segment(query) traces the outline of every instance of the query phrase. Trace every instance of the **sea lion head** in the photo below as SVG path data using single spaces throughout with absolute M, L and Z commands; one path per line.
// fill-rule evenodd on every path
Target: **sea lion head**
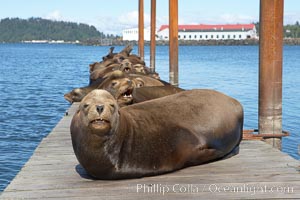
M 102 60 L 105 61 L 109 59 L 111 59 L 115 56 L 113 55 L 116 55 L 116 53 L 113 53 L 114 47 L 110 47 L 109 51 L 107 55 L 102 57 Z
M 145 66 L 141 64 L 136 64 L 132 66 L 134 67 L 132 68 L 134 68 L 136 72 L 140 73 L 145 74 L 147 73 L 145 69 Z
M 132 79 L 132 80 L 134 84 L 135 88 L 138 88 L 146 86 L 145 85 L 145 83 L 143 79 L 139 77 L 135 78 Z
M 67 101 L 71 103 L 76 102 L 80 102 L 82 99 L 87 93 L 87 91 L 81 88 L 76 88 L 74 89 L 70 92 L 65 94 L 64 97 Z
M 122 71 L 116 70 L 97 88 L 100 89 L 104 89 L 111 93 L 115 99 L 116 99 L 120 107 L 121 106 L 127 105 L 132 103 L 132 93 L 134 86 L 135 88 L 135 83 L 124 73 Z
M 128 59 L 124 59 L 120 64 L 118 70 L 122 71 L 126 73 L 131 73 L 135 72 L 135 71 L 132 64 Z
M 93 133 L 99 136 L 107 136 L 113 132 L 115 126 L 117 128 L 119 114 L 118 113 L 119 108 L 117 102 L 114 98 L 108 91 L 96 89 L 94 90 L 84 97 L 79 106 L 78 114 L 83 127 L 85 127 Z

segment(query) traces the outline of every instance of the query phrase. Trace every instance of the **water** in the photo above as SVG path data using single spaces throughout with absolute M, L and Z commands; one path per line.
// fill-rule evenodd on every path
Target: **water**
M 51 130 L 63 116 L 69 105 L 63 98 L 63 94 L 76 87 L 88 85 L 89 64 L 102 58 L 108 51 L 109 47 L 94 47 L 70 45 L 28 44 L 0 44 L 0 150 L 0 192 L 4 189 L 30 157 L 38 144 Z M 258 46 L 180 46 L 179 51 L 179 77 L 180 87 L 187 89 L 198 88 L 206 88 L 218 90 L 236 98 L 243 104 L 245 112 L 245 120 L 244 129 L 250 129 L 257 128 L 258 70 Z M 283 129 L 291 132 L 291 136 L 283 140 L 283 151 L 295 158 L 300 159 L 298 152 L 300 123 L 299 124 L 300 108 L 300 66 L 300 46 L 284 46 L 283 96 Z M 162 79 L 168 80 L 168 46 L 157 46 L 156 67 Z M 145 47 L 145 53 L 146 57 L 145 61 L 149 65 L 149 47 Z M 116 47 L 115 52 L 119 51 L 124 47 Z M 137 52 L 136 46 L 133 53 Z

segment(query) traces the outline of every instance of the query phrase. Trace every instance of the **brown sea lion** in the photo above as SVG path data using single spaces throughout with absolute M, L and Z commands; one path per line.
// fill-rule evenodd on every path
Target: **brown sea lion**
M 68 102 L 72 104 L 74 102 L 80 102 L 87 94 L 93 90 L 91 87 L 87 86 L 88 87 L 76 88 L 65 94 L 64 95 L 65 100 L 69 101 Z
M 89 65 L 90 67 L 90 73 L 91 73 L 95 70 L 102 69 L 109 66 L 110 65 L 116 63 L 121 63 L 123 60 L 128 59 L 129 62 L 133 64 L 131 65 L 135 65 L 137 64 L 145 66 L 145 62 L 141 60 L 142 59 L 138 56 L 130 53 L 133 49 L 133 47 L 132 45 L 128 45 L 118 53 L 113 53 L 114 47 L 109 48 L 109 52 L 106 56 L 102 57 L 102 61 L 100 62 L 95 62 Z
M 243 109 L 240 103 L 234 99 L 223 94 L 212 90 L 191 90 L 141 103 L 136 104 L 119 109 L 117 102 L 111 94 L 104 90 L 93 90 L 81 102 L 78 110 L 73 117 L 70 128 L 73 147 L 76 156 L 79 162 L 89 175 L 99 179 L 111 179 L 134 178 L 162 174 L 190 166 L 210 162 L 227 156 L 237 149 L 242 138 L 243 118 Z
M 127 75 L 133 79 L 137 79 L 142 81 L 139 82 L 143 85 L 140 86 L 159 86 L 168 85 L 170 84 L 162 80 L 153 78 L 152 76 L 145 74 L 147 75 L 141 74 L 129 74 Z
M 178 93 L 186 90 L 170 85 L 166 85 L 164 86 L 160 86 L 142 87 L 138 87 L 134 88 L 132 93 L 133 103 L 138 103 L 166 96 Z
M 101 79 L 99 78 L 91 84 L 87 86 L 78 88 L 76 88 L 65 94 L 64 93 L 64 97 L 68 102 L 72 103 L 75 102 L 79 102 L 90 92 L 95 89 L 99 87 L 99 86 L 103 81 L 105 79 Z
M 120 71 L 115 71 L 101 83 L 98 87 L 98 89 L 103 89 L 107 91 L 113 95 L 117 101 L 120 107 L 127 105 L 132 104 L 132 91 L 135 86 L 136 88 L 136 82 L 134 82 L 124 73 Z
M 94 82 L 96 80 L 101 77 L 108 76 L 114 71 L 117 70 L 123 71 L 124 73 L 133 74 L 149 75 L 151 74 L 151 77 L 153 77 L 151 73 L 148 72 L 143 66 L 139 67 L 139 69 L 136 69 L 136 67 L 132 65 L 132 64 L 128 59 L 124 59 L 121 63 L 114 63 L 109 65 L 109 66 L 102 68 L 93 70 L 90 74 L 90 84 Z M 155 75 L 153 74 L 155 78 L 159 77 L 159 76 L 156 72 Z
M 107 55 L 102 57 L 102 60 L 105 61 L 109 59 L 111 59 L 118 53 L 113 53 L 114 47 L 110 47 L 109 51 Z
M 118 101 L 120 106 L 124 106 L 127 105 L 132 104 L 133 101 L 132 96 L 132 92 L 134 88 L 148 86 L 161 86 L 165 84 L 163 81 L 154 79 L 150 77 L 139 75 L 127 74 L 121 71 L 117 70 L 112 72 L 107 73 L 103 78 L 100 77 L 87 86 L 79 88 L 76 88 L 69 92 L 64 95 L 64 98 L 71 103 L 76 102 L 80 102 L 88 93 L 97 88 L 100 89 L 104 89 L 110 92 Z
M 107 59 L 107 60 L 99 62 L 95 62 L 89 65 L 89 72 L 91 73 L 96 70 L 100 70 L 104 69 L 109 66 L 113 64 L 114 64 L 118 63 L 117 64 L 119 63 L 115 60 L 111 59 Z
M 104 68 L 98 69 L 95 70 L 90 73 L 90 84 L 91 84 L 97 80 L 97 79 L 101 78 L 105 78 L 105 76 L 109 76 L 117 67 L 118 69 L 120 64 L 116 63 L 115 63 L 113 64 L 112 64 Z
M 107 78 L 99 85 L 98 89 L 103 89 L 108 91 L 114 96 L 118 103 L 120 107 L 132 104 L 132 93 L 133 89 L 137 87 L 154 86 L 160 86 L 164 85 L 160 81 L 150 77 L 141 75 L 133 74 L 127 74 L 121 71 L 117 70 L 116 70 Z
M 135 69 L 134 69 L 132 64 L 128 59 L 124 59 L 120 64 L 118 68 L 115 69 L 128 73 L 135 73 Z

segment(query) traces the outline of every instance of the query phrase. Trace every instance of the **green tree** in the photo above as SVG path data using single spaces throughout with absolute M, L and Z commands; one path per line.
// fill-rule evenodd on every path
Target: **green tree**
M 28 19 L 10 18 L 5 18 L 0 21 L 0 42 L 19 42 L 27 40 L 56 40 L 73 41 L 77 40 L 82 41 L 93 38 L 100 38 L 104 36 L 103 33 L 98 31 L 94 26 L 90 26 L 86 24 L 80 23 L 67 22 L 59 21 L 53 21 L 45 19 L 32 17 Z

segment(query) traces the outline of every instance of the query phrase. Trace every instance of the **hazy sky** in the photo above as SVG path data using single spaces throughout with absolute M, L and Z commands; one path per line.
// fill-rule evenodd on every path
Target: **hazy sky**
M 86 23 L 94 26 L 100 31 L 105 33 L 120 34 L 123 29 L 137 27 L 138 19 L 138 0 L 0 0 L 1 4 L 0 9 L 0 19 L 11 17 L 17 17 L 26 19 L 32 17 L 39 17 L 51 19 Z M 179 24 L 210 24 L 247 23 L 257 22 L 259 18 L 259 0 L 178 0 L 179 4 Z M 300 21 L 300 0 L 285 0 L 284 9 L 284 24 L 294 24 L 296 21 Z M 157 0 L 157 26 L 168 23 L 168 6 L 169 0 Z M 145 21 L 145 25 L 149 27 L 150 19 L 150 0 L 144 0 Z

